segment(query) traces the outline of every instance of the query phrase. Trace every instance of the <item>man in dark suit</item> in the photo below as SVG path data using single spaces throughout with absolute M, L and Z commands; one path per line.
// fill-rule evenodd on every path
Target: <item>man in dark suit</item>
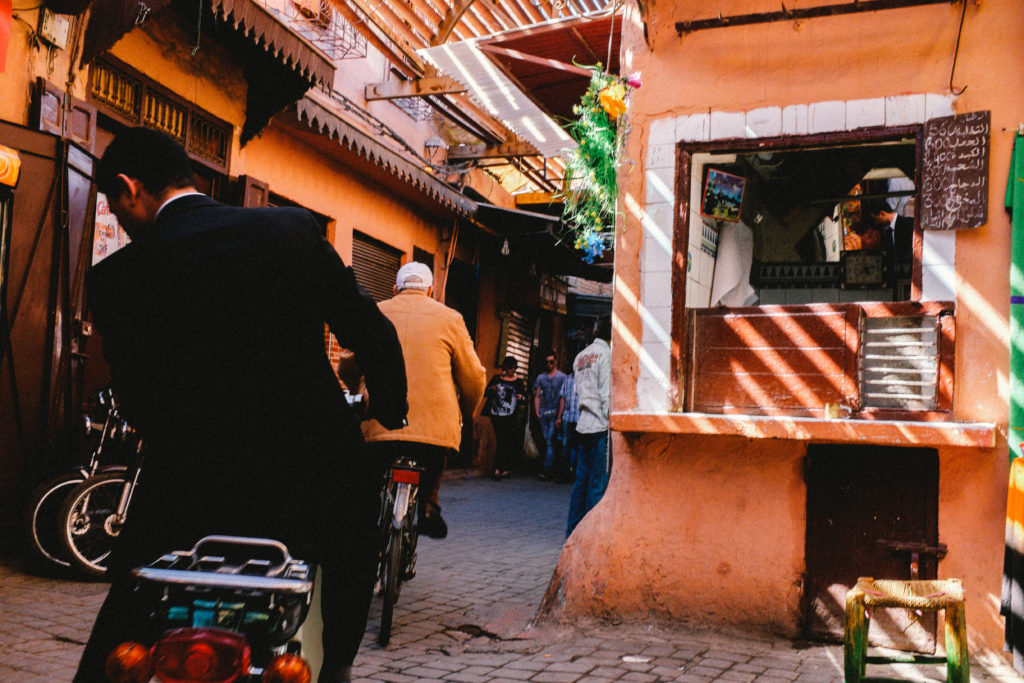
M 212 533 L 270 537 L 284 541 L 296 557 L 321 563 L 324 660 L 320 683 L 346 682 L 365 627 L 375 574 L 375 536 L 382 465 L 368 460 L 360 431 L 324 350 L 325 322 L 343 346 L 353 351 L 367 382 L 370 416 L 397 429 L 407 413 L 405 365 L 395 331 L 324 237 L 310 212 L 294 208 L 244 209 L 222 205 L 196 191 L 186 152 L 166 134 L 135 127 L 115 137 L 97 166 L 97 185 L 133 242 L 89 270 L 87 284 L 90 305 L 124 413 L 144 439 L 146 456 L 141 478 L 110 564 L 112 584 L 85 651 L 76 681 L 102 681 L 105 656 L 122 640 L 152 638 L 133 617 L 129 571 L 172 550 L 189 548 L 201 537 Z
M 864 201 L 863 215 L 871 231 L 879 235 L 878 246 L 886 263 L 886 283 L 894 288 L 894 296 L 899 296 L 899 277 L 902 266 L 913 265 L 913 247 L 914 219 L 899 215 L 889 205 L 885 199 L 876 197 Z

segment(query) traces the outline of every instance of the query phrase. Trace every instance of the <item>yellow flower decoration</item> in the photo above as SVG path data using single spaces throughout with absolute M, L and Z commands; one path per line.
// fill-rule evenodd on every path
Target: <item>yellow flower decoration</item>
M 615 121 L 618 117 L 626 112 L 627 106 L 625 99 L 626 92 L 624 86 L 620 83 L 616 83 L 603 88 L 599 93 L 599 101 L 602 107 L 612 121 Z

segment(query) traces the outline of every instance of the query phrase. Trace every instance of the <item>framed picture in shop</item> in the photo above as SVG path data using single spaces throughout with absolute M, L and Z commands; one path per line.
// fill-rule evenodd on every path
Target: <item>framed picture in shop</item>
M 723 221 L 736 222 L 740 221 L 740 212 L 745 188 L 746 178 L 725 172 L 717 169 L 709 168 L 707 172 L 702 195 L 701 208 L 701 215 Z

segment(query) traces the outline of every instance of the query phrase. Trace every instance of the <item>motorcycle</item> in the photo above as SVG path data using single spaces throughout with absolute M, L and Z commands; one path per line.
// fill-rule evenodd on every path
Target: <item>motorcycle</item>
M 309 683 L 312 677 L 312 663 L 302 656 L 302 642 L 295 637 L 310 610 L 316 571 L 304 562 L 292 557 L 284 544 L 272 539 L 226 536 L 206 536 L 190 550 L 168 553 L 152 564 L 132 570 L 147 622 L 157 625 L 162 634 L 151 647 L 135 642 L 122 643 L 107 657 L 106 674 L 112 683 L 145 683 L 154 679 L 166 683 Z
M 84 545 L 89 539 L 80 533 L 72 535 L 70 552 L 65 542 L 65 531 L 68 526 L 64 505 L 74 489 L 85 482 L 99 478 L 108 479 L 124 478 L 137 446 L 134 431 L 119 413 L 117 402 L 111 390 L 107 387 L 97 393 L 84 413 L 82 424 L 86 437 L 91 443 L 89 456 L 85 462 L 44 481 L 32 493 L 26 510 L 24 528 L 30 547 L 39 563 L 73 569 L 87 576 L 101 577 L 105 572 L 102 561 L 90 561 Z

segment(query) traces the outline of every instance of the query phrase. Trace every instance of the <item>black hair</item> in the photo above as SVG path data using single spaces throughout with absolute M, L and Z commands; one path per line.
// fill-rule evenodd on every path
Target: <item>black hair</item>
M 894 210 L 888 205 L 886 198 L 872 197 L 862 201 L 862 214 L 866 216 L 871 216 L 879 214 L 881 212 L 890 212 Z
M 502 369 L 516 369 L 518 365 L 516 358 L 512 356 L 506 356 L 502 363 Z
M 609 342 L 611 338 L 611 320 L 609 316 L 601 316 L 595 321 L 594 328 L 594 336 Z
M 184 148 L 175 140 L 165 133 L 145 127 L 134 127 L 125 130 L 117 135 L 107 148 L 97 166 L 96 177 L 97 189 L 111 199 L 117 199 L 126 188 L 117 174 L 123 174 L 140 182 L 149 193 L 158 195 L 167 189 L 176 189 L 194 186 L 195 182 L 190 160 Z

